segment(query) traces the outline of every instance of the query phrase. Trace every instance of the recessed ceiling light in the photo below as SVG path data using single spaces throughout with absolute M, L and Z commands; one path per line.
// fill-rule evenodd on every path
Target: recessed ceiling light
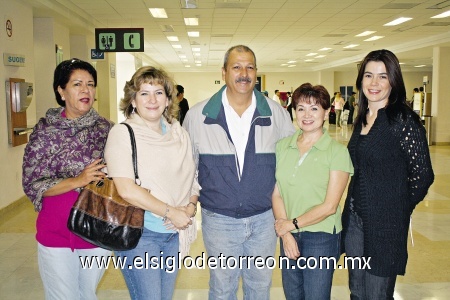
M 287 66 L 287 64 L 283 63 L 285 64 L 281 64 L 280 66 Z
M 199 25 L 198 18 L 184 18 L 185 25 L 190 26 L 197 26 Z
M 181 45 L 177 44 L 173 44 L 172 47 L 176 49 L 180 49 L 183 47 Z
M 292 60 L 287 62 L 289 64 L 295 63 L 298 61 Z
M 190 31 L 189 33 L 188 31 L 188 36 L 191 37 L 199 37 L 200 35 L 198 31 Z
M 345 48 L 343 49 L 353 48 L 359 46 L 359 44 L 351 44 L 342 48 Z
M 317 55 L 319 56 L 315 56 L 315 58 L 322 58 L 327 56 L 325 55 Z
M 363 40 L 366 41 L 373 41 L 384 38 L 384 36 L 371 36 L 373 37 Z
M 365 31 L 357 35 L 355 35 L 355 37 L 359 37 L 366 36 L 370 35 L 376 32 L 377 31 Z
M 186 68 L 190 68 L 192 66 L 188 65 L 185 65 Z
M 413 67 L 419 68 L 427 66 L 425 65 L 417 65 Z
M 384 26 L 393 26 L 398 25 L 407 21 L 411 20 L 413 18 L 404 17 L 400 17 L 402 18 L 399 18 L 383 25 Z
M 195 65 L 201 67 L 203 65 L 200 63 L 198 63 Z
M 193 62 L 196 62 L 194 63 L 201 64 L 201 61 L 197 60 Z
M 149 8 L 150 13 L 151 13 L 154 18 L 168 18 L 167 14 L 164 8 Z
M 316 53 L 310 53 L 305 56 L 313 56 L 318 54 Z
M 201 53 L 195 52 L 192 54 L 195 56 L 201 56 Z
M 315 60 L 313 59 L 308 59 L 304 60 L 306 62 L 310 62 Z
M 186 55 L 179 55 L 180 58 L 187 58 Z
M 179 41 L 178 37 L 176 36 L 167 36 L 167 39 L 170 41 L 174 42 L 175 41 Z
M 288 67 L 290 68 L 291 67 L 295 67 L 297 65 L 289 65 Z
M 333 49 L 331 48 L 325 47 L 318 50 L 319 51 L 325 51 Z
M 192 51 L 195 52 L 199 52 L 202 50 L 199 48 L 192 48 Z
M 180 61 L 184 62 L 188 62 L 188 59 L 183 59 Z
M 450 10 L 449 10 L 445 12 L 432 17 L 430 18 L 445 18 L 450 16 Z
M 400 62 L 398 63 L 401 65 L 405 64 L 406 63 Z

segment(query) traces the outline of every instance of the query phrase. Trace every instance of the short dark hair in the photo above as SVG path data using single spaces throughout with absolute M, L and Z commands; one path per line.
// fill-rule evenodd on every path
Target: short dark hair
M 72 74 L 75 70 L 84 70 L 88 72 L 93 78 L 95 88 L 97 85 L 97 72 L 93 66 L 89 63 L 76 58 L 72 58 L 72 59 L 61 62 L 55 69 L 54 73 L 53 88 L 57 103 L 64 108 L 66 106 L 66 102 L 62 100 L 61 96 L 58 91 L 58 87 L 65 89 L 69 81 Z
M 330 95 L 325 87 L 321 85 L 316 85 L 314 86 L 310 83 L 304 83 L 295 90 L 292 97 L 292 103 L 295 110 L 297 106 L 300 102 L 305 102 L 309 104 L 312 102 L 321 106 L 325 110 L 330 109 Z
M 223 68 L 226 70 L 229 56 L 232 51 L 235 50 L 238 52 L 249 52 L 253 55 L 255 66 L 256 69 L 256 57 L 254 52 L 248 46 L 242 45 L 237 45 L 228 49 L 226 53 L 225 52 Z
M 279 92 L 278 88 L 277 90 L 276 88 L 275 93 Z
M 184 87 L 180 85 L 176 85 L 177 93 L 177 97 L 180 93 L 184 93 Z

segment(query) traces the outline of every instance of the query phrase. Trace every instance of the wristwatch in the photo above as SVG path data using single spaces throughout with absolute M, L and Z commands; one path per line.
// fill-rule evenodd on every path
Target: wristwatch
M 292 221 L 292 222 L 297 230 L 299 230 L 298 222 L 297 218 L 294 218 Z

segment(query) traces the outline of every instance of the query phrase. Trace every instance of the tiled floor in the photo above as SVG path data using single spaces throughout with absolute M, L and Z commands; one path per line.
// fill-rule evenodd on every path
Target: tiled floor
M 431 146 L 430 149 L 436 178 L 425 200 L 419 204 L 413 215 L 413 226 L 414 248 L 409 242 L 409 260 L 406 275 L 398 277 L 395 295 L 395 299 L 418 299 L 437 300 L 450 299 L 450 160 L 450 146 Z M 0 299 L 44 299 L 43 292 L 37 265 L 36 242 L 34 238 L 36 214 L 30 204 L 26 203 L 18 207 L 0 220 Z M 207 269 L 194 269 L 190 270 L 182 269 L 179 274 L 174 299 L 207 299 L 209 274 Z M 120 270 L 108 269 L 99 286 L 98 293 L 99 299 L 130 299 Z M 332 293 L 332 299 L 349 299 L 346 270 L 337 270 L 334 277 Z M 274 270 L 271 294 L 271 299 L 284 299 L 281 283 L 280 270 Z M 330 125 L 329 129 L 332 136 L 346 145 L 351 133 L 350 128 L 337 129 L 334 125 Z M 200 230 L 199 236 L 191 249 L 191 256 L 199 256 L 205 251 Z M 238 299 L 243 299 L 241 290 Z

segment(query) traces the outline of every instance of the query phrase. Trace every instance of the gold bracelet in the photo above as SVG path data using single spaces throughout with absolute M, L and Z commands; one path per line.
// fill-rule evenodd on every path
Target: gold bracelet
M 191 218 L 196 216 L 197 210 L 197 204 L 193 202 L 189 202 L 186 206 L 187 207 L 192 204 L 193 206 L 194 204 L 194 212 L 192 216 L 191 217 Z

